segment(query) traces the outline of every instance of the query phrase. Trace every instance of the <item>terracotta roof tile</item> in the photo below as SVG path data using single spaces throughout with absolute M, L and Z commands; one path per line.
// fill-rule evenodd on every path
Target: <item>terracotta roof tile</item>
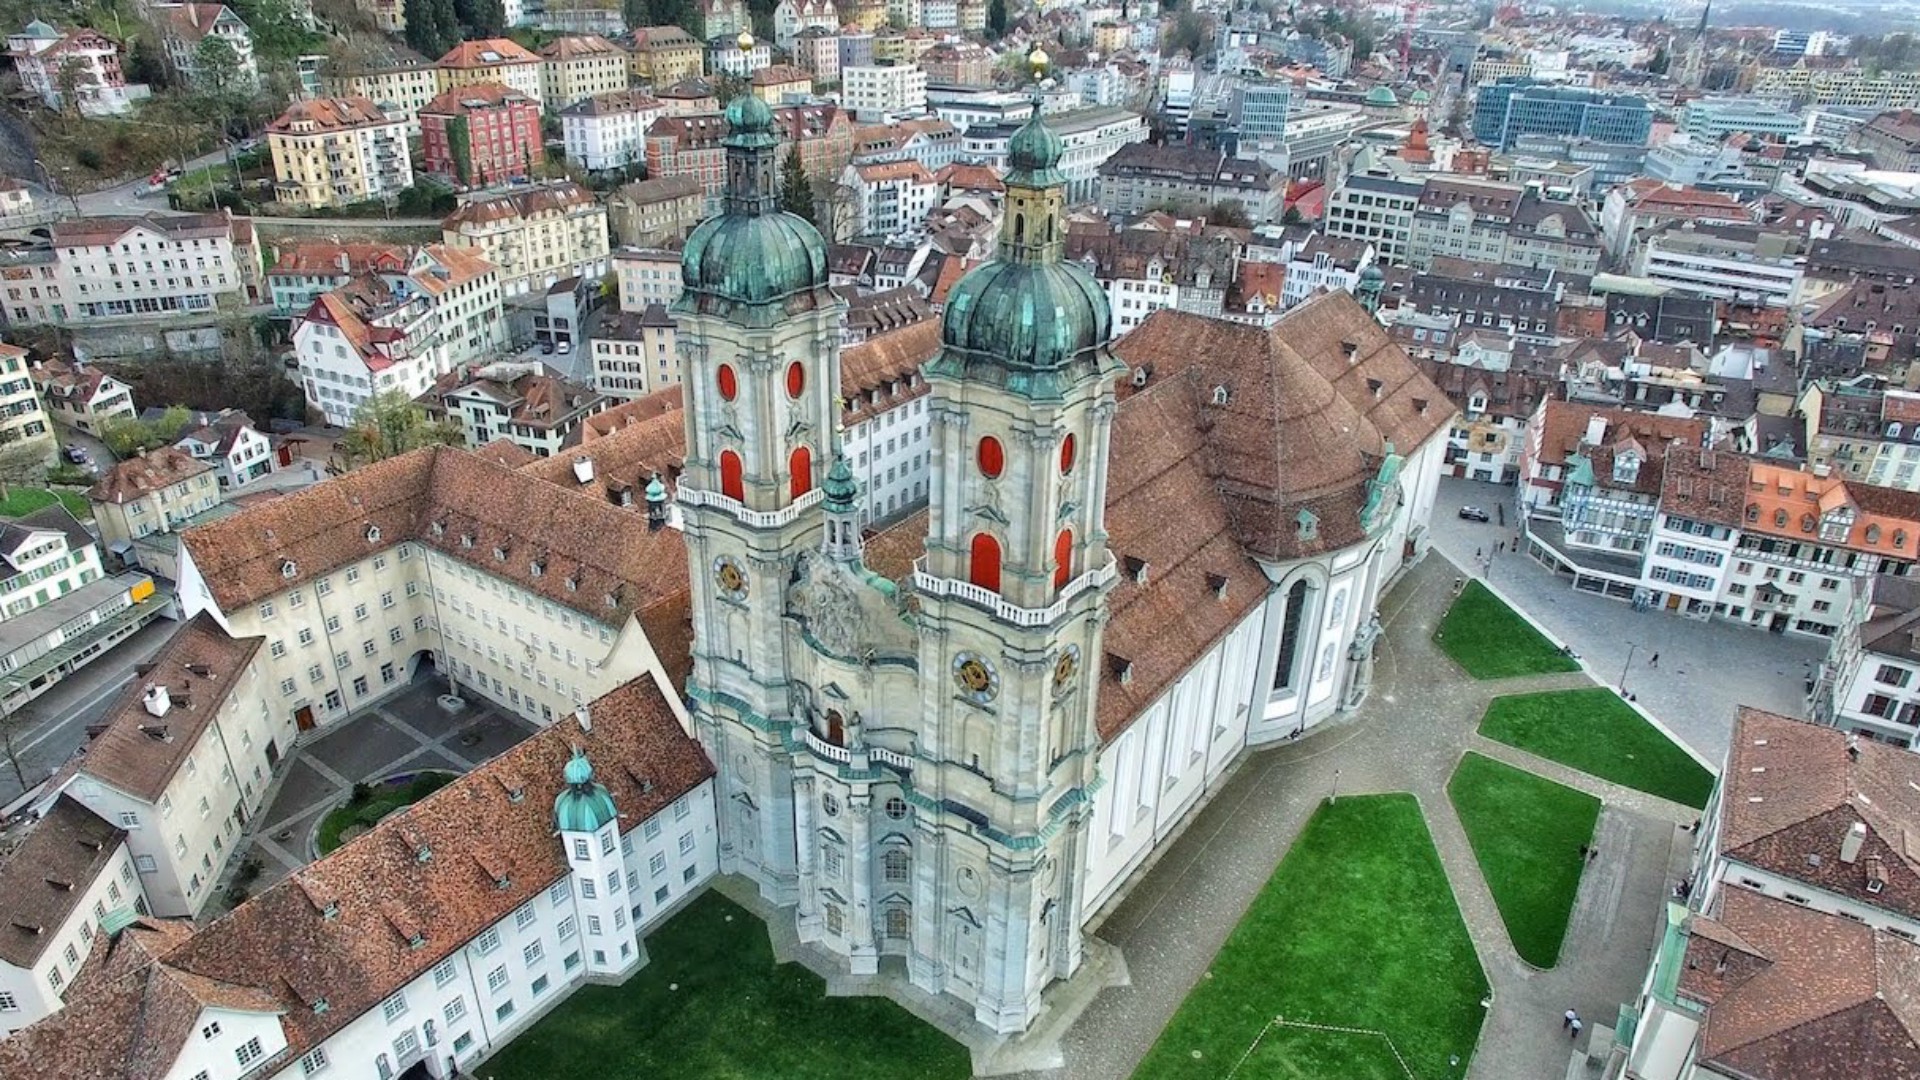
M 118 463 L 87 492 L 91 501 L 122 505 L 212 470 L 212 465 L 194 458 L 183 450 L 170 446 L 152 450 Z
M 462 41 L 438 59 L 437 66 L 445 68 L 485 68 L 508 64 L 539 64 L 539 57 L 510 39 L 502 38 Z
M 26 970 L 36 967 L 44 953 L 62 940 L 61 929 L 120 848 L 125 832 L 108 823 L 64 793 L 42 819 L 29 827 L 28 835 L 0 865 L 0 960 Z

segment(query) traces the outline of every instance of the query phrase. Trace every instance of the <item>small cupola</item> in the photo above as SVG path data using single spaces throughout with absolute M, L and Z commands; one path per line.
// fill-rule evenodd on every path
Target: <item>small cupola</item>
M 669 524 L 669 503 L 668 489 L 657 470 L 651 476 L 645 488 L 645 496 L 648 531 L 658 531 Z
M 554 809 L 556 829 L 563 833 L 595 833 L 617 817 L 617 810 L 605 786 L 595 781 L 592 767 L 583 751 L 576 748 L 563 770 L 564 788 L 556 798 Z

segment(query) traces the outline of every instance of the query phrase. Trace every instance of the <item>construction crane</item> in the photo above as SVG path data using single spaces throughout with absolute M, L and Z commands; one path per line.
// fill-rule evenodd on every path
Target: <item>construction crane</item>
M 1423 0 L 1404 0 L 1402 7 L 1402 32 L 1400 54 L 1400 65 L 1403 79 L 1411 76 L 1411 54 L 1413 30 L 1427 5 Z

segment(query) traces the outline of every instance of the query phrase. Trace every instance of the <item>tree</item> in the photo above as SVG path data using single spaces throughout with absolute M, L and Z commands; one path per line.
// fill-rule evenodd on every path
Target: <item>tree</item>
M 1184 51 L 1196 60 L 1212 52 L 1213 38 L 1209 21 L 1197 12 L 1186 10 L 1177 15 L 1173 29 L 1168 36 L 1168 47 L 1175 52 Z
M 1207 211 L 1205 216 L 1209 224 L 1232 228 L 1251 228 L 1252 222 L 1244 204 L 1238 200 L 1228 199 L 1215 202 Z
M 225 101 L 248 90 L 247 76 L 238 53 L 228 40 L 210 33 L 195 46 L 194 57 L 195 88 L 208 96 Z
M 407 22 L 405 40 L 410 47 L 430 58 L 437 58 L 453 48 L 461 40 L 458 18 L 452 0 L 404 0 L 404 11 Z
M 804 169 L 798 142 L 793 142 L 783 163 L 781 187 L 781 204 L 783 209 L 812 222 L 814 218 L 814 202 L 811 181 Z
M 124 71 L 127 82 L 149 85 L 155 91 L 172 88 L 174 84 L 173 74 L 166 64 L 160 49 L 145 37 L 136 37 L 128 43 Z
M 1296 225 L 1304 223 L 1304 218 L 1297 206 L 1288 206 L 1283 214 L 1282 221 L 1283 225 Z
M 38 482 L 44 475 L 47 463 L 45 450 L 40 446 L 19 442 L 16 437 L 15 441 L 0 444 L 0 502 L 6 502 L 10 497 L 11 487 L 17 484 L 30 484 Z
M 470 40 L 502 36 L 507 30 L 503 0 L 454 0 L 454 10 L 464 36 Z
M 61 99 L 61 111 L 71 116 L 81 114 L 80 100 L 83 94 L 94 86 L 94 81 L 85 60 L 79 56 L 69 55 L 62 60 L 55 73 L 55 87 Z
M 123 417 L 111 419 L 103 423 L 100 430 L 100 438 L 117 458 L 127 458 L 148 450 L 170 445 L 179 439 L 193 419 L 193 412 L 184 405 L 174 405 L 168 407 L 161 415 L 150 420 L 143 420 L 136 417 Z
M 993 40 L 997 40 L 1005 36 L 1008 20 L 1008 13 L 1006 0 L 990 0 L 987 11 L 986 20 L 986 27 L 989 38 Z
M 1666 75 L 1670 68 L 1671 59 L 1667 45 L 1663 43 L 1657 47 L 1655 52 L 1649 61 L 1646 69 L 1650 74 Z
M 453 421 L 434 419 L 403 392 L 395 390 L 377 394 L 359 407 L 349 428 L 336 444 L 336 470 L 341 471 L 389 458 L 423 447 L 438 445 L 461 445 L 462 431 Z
M 843 243 L 852 236 L 857 210 L 857 194 L 853 188 L 828 177 L 814 181 L 814 203 L 816 210 L 814 221 L 828 243 Z
M 22 792 L 30 786 L 27 780 L 22 756 L 25 750 L 18 742 L 25 733 L 25 722 L 28 718 L 24 713 L 15 713 L 6 698 L 19 688 L 18 680 L 8 677 L 0 679 L 0 754 L 3 754 Z

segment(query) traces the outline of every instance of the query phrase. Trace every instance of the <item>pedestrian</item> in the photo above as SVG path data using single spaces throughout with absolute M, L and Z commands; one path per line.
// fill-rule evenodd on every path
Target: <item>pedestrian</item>
M 1578 1018 L 1575 1010 L 1570 1008 L 1564 1013 L 1563 1020 L 1563 1029 L 1567 1029 Z
M 1584 1026 L 1583 1022 L 1576 1016 L 1568 1025 L 1570 1039 L 1577 1039 L 1578 1035 Z
M 1598 851 L 1597 846 L 1592 846 L 1587 848 L 1587 854 L 1589 861 L 1597 860 Z
M 1484 557 L 1484 553 L 1483 548 L 1478 547 L 1476 548 L 1475 557 L 1475 561 L 1482 561 Z
M 1456 595 L 1460 592 L 1463 586 L 1463 578 L 1456 577 L 1453 588 Z
M 1589 847 L 1587 844 L 1583 843 L 1579 847 L 1579 854 L 1581 859 L 1584 860 L 1588 857 Z
M 1651 654 L 1649 661 L 1649 667 L 1652 668 L 1657 669 L 1658 665 L 1659 655 L 1658 651 Z

